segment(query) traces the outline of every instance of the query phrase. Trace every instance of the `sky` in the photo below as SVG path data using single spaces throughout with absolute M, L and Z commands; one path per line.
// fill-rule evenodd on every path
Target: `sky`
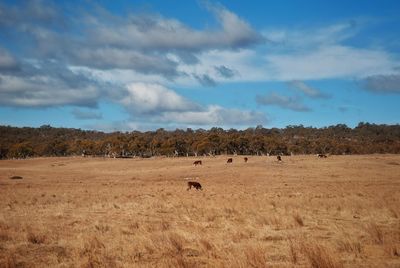
M 295 125 L 318 127 L 343 124 L 353 127 L 362 122 L 381 124 L 400 124 L 400 1 L 394 0 L 341 0 L 333 1 L 313 0 L 293 1 L 285 0 L 253 1 L 181 1 L 175 0 L 141 1 L 137 0 L 115 1 L 8 1 L 0 0 L 0 125 L 39 127 L 43 125 L 104 131 L 120 131 L 199 128 L 207 129 L 214 127 L 244 129 L 261 125 L 268 128 Z

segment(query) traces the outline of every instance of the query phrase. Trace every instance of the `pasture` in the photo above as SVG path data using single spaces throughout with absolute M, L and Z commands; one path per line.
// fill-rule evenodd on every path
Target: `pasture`
M 278 162 L 276 156 L 248 156 L 248 162 L 241 156 L 235 156 L 229 165 L 226 156 L 193 158 L 111 159 L 74 157 L 66 158 L 44 158 L 0 161 L 0 267 L 297 267 L 400 267 L 400 155 L 332 156 L 321 158 L 314 156 L 282 156 L 282 162 Z M 204 190 L 187 190 L 187 179 L 200 182 Z M 194 166 L 194 160 L 202 160 L 202 165 Z M 9 179 L 18 175 L 23 179 Z

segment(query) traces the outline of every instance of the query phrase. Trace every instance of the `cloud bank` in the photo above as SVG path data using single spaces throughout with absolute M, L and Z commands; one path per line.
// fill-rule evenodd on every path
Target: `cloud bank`
M 376 46 L 362 48 L 350 45 L 347 41 L 358 34 L 364 25 L 356 20 L 317 27 L 282 29 L 255 29 L 243 18 L 220 5 L 205 4 L 205 8 L 212 16 L 214 21 L 211 27 L 195 28 L 182 21 L 156 13 L 130 13 L 118 15 L 90 2 L 85 3 L 87 8 L 77 9 L 51 1 L 23 1 L 14 3 L 0 3 L 0 105 L 18 107 L 47 107 L 70 106 L 80 107 L 71 113 L 78 119 L 100 119 L 102 115 L 82 110 L 82 107 L 95 108 L 101 100 L 108 101 L 123 107 L 130 119 L 130 126 L 136 126 L 138 122 L 153 124 L 164 123 L 179 125 L 244 125 L 261 124 L 268 121 L 264 113 L 227 107 L 211 101 L 207 104 L 201 104 L 179 94 L 174 89 L 178 88 L 205 87 L 217 88 L 223 83 L 267 82 L 278 81 L 290 86 L 300 96 L 318 100 L 327 99 L 332 96 L 310 85 L 310 80 L 331 79 L 343 79 L 360 81 L 359 87 L 375 93 L 399 93 L 398 59 L 392 54 Z M 264 96 L 258 95 L 255 100 L 261 106 L 273 105 L 294 111 L 303 112 L 312 110 L 303 104 L 301 99 L 276 92 Z
M 263 113 L 222 107 L 218 105 L 202 105 L 191 101 L 183 97 L 172 90 L 157 84 L 141 83 L 132 83 L 127 86 L 126 90 L 128 94 L 120 100 L 121 103 L 130 114 L 131 120 L 142 124 L 145 122 L 154 124 L 161 123 L 179 125 L 208 126 L 220 125 L 231 126 L 246 126 L 251 125 L 264 124 L 268 122 L 267 118 Z

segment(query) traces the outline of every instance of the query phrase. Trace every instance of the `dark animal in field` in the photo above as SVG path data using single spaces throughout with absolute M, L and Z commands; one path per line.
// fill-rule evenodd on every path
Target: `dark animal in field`
M 327 158 L 327 155 L 323 154 L 318 154 L 318 157 L 321 158 Z
M 198 182 L 192 181 L 188 181 L 188 186 L 187 190 L 188 190 L 192 189 L 190 188 L 193 187 L 197 190 L 202 190 L 202 187 L 200 183 Z
M 233 161 L 232 157 L 231 159 L 230 157 L 227 161 L 227 163 L 232 163 Z
M 280 155 L 278 155 L 277 158 L 278 161 L 282 161 L 282 159 Z
M 244 157 L 244 162 L 247 163 L 248 162 L 248 158 L 246 157 Z
M 193 165 L 197 166 L 198 165 L 202 165 L 202 161 L 201 160 L 198 160 L 194 161 Z
M 21 176 L 14 176 L 10 177 L 10 179 L 23 179 L 23 177 Z

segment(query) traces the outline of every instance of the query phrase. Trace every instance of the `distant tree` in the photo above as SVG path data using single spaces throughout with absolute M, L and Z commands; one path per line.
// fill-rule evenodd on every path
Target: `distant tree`
M 9 159 L 10 158 L 25 158 L 33 156 L 33 149 L 30 143 L 28 142 L 20 142 L 22 143 L 17 143 L 12 145 L 9 150 L 7 155 Z
M 80 155 L 84 152 L 91 155 L 128 156 L 175 155 L 182 156 L 190 155 L 249 154 L 257 155 L 264 154 L 314 154 L 318 153 L 345 154 L 394 153 L 400 153 L 400 125 L 379 125 L 361 122 L 354 129 L 350 128 L 344 124 L 318 128 L 291 125 L 283 129 L 273 128 L 269 129 L 259 126 L 243 130 L 215 128 L 208 130 L 201 129 L 193 130 L 192 129 L 169 131 L 162 129 L 154 131 L 141 132 L 137 131 L 105 133 L 97 131 L 86 131 L 79 129 L 54 128 L 49 125 L 44 125 L 39 128 L 0 126 L 0 158 L 23 158 L 33 156 L 53 156 Z

